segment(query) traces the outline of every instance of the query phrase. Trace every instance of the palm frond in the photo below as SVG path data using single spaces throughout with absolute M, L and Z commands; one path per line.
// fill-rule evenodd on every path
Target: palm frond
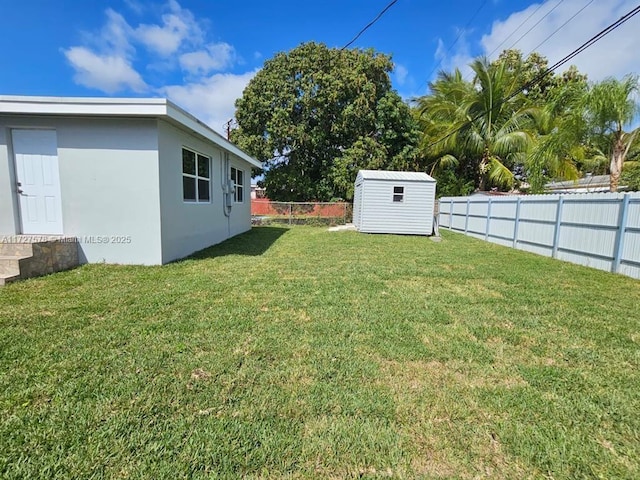
M 502 163 L 498 157 L 492 156 L 489 162 L 489 178 L 494 185 L 507 186 L 512 187 L 514 182 L 514 177 L 513 172 Z

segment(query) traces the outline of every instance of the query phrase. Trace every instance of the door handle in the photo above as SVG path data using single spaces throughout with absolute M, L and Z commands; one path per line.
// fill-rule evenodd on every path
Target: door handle
M 23 190 L 19 188 L 18 187 L 17 192 L 18 194 L 23 195 L 24 195 Z

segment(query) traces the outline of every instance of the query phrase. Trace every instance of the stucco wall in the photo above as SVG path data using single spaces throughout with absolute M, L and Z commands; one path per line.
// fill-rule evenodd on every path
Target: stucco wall
M 178 259 L 250 229 L 250 165 L 244 161 L 231 156 L 231 165 L 245 170 L 245 198 L 243 204 L 233 204 L 229 218 L 224 213 L 224 201 L 222 182 L 228 178 L 228 172 L 223 172 L 223 150 L 210 142 L 176 127 L 164 121 L 158 121 L 159 140 L 162 253 L 163 263 Z M 182 150 L 183 146 L 211 158 L 211 200 L 207 203 L 192 203 L 183 201 L 182 168 Z
M 11 189 L 9 172 L 14 160 L 7 148 L 10 128 L 55 128 L 57 136 L 64 235 L 77 237 L 79 241 L 79 254 L 81 262 L 99 262 L 131 264 L 159 264 L 162 260 L 161 252 L 158 171 L 158 140 L 155 120 L 138 119 L 71 118 L 6 116 L 0 118 L 0 234 L 19 234 L 19 221 L 14 208 L 8 208 L 8 201 L 15 202 L 15 189 Z

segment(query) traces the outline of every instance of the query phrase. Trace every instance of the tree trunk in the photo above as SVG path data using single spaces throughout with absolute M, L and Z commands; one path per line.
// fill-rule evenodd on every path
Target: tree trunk
M 610 170 L 610 192 L 617 192 L 618 190 L 626 149 L 620 134 L 616 139 L 611 157 Z
M 478 179 L 478 191 L 485 191 L 486 187 L 485 182 L 485 174 L 481 172 L 480 173 Z
M 490 155 L 488 147 L 485 146 L 480 164 L 479 165 L 479 174 L 478 179 L 479 187 L 479 191 L 486 191 L 486 175 L 488 170 L 489 158 Z

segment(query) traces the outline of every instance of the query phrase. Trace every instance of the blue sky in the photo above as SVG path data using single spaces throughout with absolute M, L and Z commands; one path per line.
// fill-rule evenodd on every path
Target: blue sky
M 145 96 L 168 97 L 221 132 L 225 121 L 233 115 L 233 103 L 264 61 L 278 52 L 289 50 L 306 41 L 319 41 L 333 47 L 342 47 L 388 4 L 389 0 L 326 0 L 322 2 L 302 2 L 298 0 L 245 1 L 166 0 L 150 1 L 128 0 L 22 0 L 6 3 L 2 10 L 3 33 L 0 42 L 4 60 L 0 83 L 0 95 L 104 96 L 130 97 Z M 453 0 L 447 1 L 399 0 L 389 11 L 357 40 L 353 47 L 370 48 L 392 55 L 396 68 L 392 76 L 394 86 L 405 99 L 426 93 L 428 83 L 438 69 L 463 68 L 474 57 L 513 46 L 527 53 L 536 47 L 553 63 L 637 5 L 635 0 L 547 0 L 535 2 L 522 0 Z M 573 62 L 593 80 L 640 71 L 640 14 L 605 39 L 581 54 Z

